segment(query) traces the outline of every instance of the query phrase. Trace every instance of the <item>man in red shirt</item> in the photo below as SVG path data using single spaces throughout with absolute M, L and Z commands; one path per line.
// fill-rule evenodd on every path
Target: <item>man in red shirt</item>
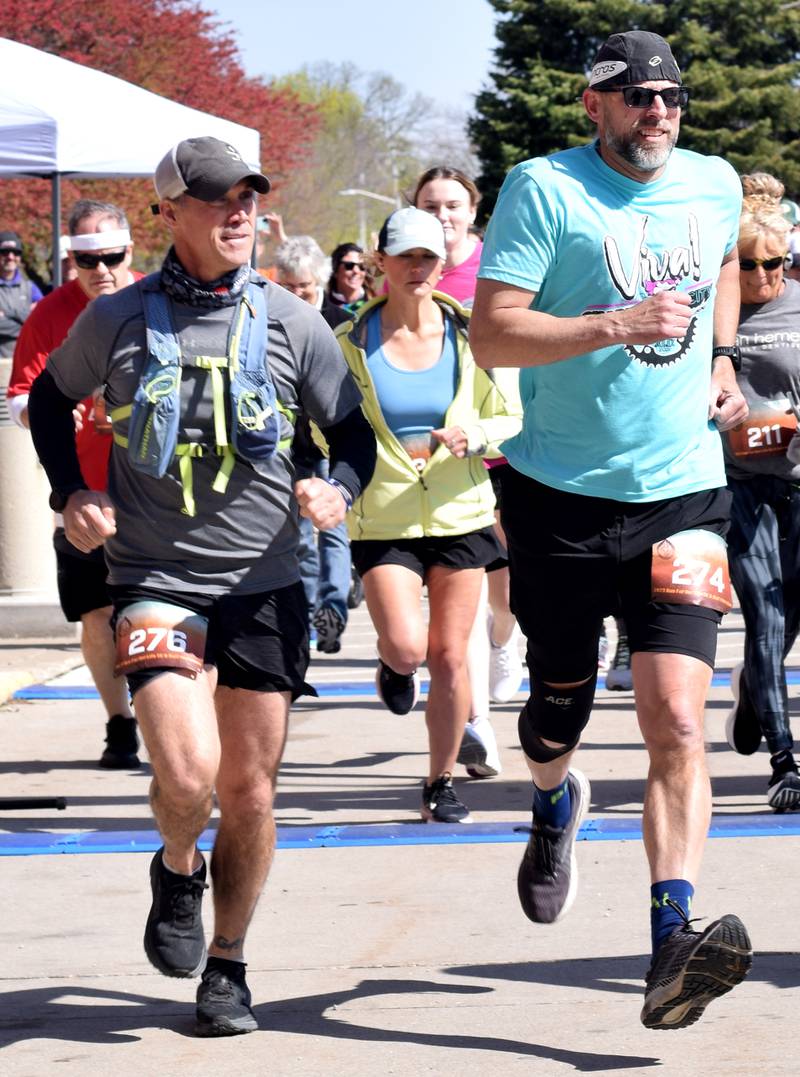
M 69 217 L 70 261 L 78 275 L 42 299 L 24 323 L 15 348 L 12 371 L 7 393 L 9 412 L 18 424 L 28 428 L 27 401 L 32 383 L 45 366 L 50 353 L 63 341 L 76 319 L 95 297 L 120 290 L 142 275 L 130 270 L 132 246 L 127 218 L 123 210 L 113 204 L 81 199 L 74 206 Z M 57 526 L 54 536 L 59 594 L 66 620 L 82 623 L 81 650 L 107 712 L 106 745 L 99 762 L 101 767 L 119 769 L 139 766 L 136 724 L 130 708 L 125 677 L 114 678 L 115 644 L 109 621 L 111 610 L 106 584 L 106 568 L 102 547 L 87 555 L 80 552 L 65 537 L 63 527 Z M 111 442 L 110 426 L 106 421 L 100 389 L 76 408 L 76 443 L 83 479 L 91 490 L 105 490 Z

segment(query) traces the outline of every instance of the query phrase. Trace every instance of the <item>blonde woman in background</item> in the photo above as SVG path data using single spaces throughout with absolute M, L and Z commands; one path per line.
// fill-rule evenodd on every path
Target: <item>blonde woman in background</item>
M 800 411 L 800 345 L 797 340 L 800 323 L 800 282 L 786 278 L 791 224 L 782 211 L 783 184 L 769 174 L 757 173 L 742 178 L 745 197 L 741 216 L 738 248 L 742 305 L 737 340 L 741 353 L 741 369 L 736 378 L 751 410 L 746 421 L 723 436 L 728 484 L 733 496 L 728 546 L 731 575 L 745 622 L 745 661 L 733 670 L 731 679 L 734 702 L 726 723 L 726 735 L 731 748 L 742 754 L 754 754 L 765 738 L 770 753 L 771 775 L 767 789 L 767 803 L 777 812 L 800 809 L 800 782 L 789 718 L 784 660 L 796 640 L 800 626 L 800 440 L 796 422 Z

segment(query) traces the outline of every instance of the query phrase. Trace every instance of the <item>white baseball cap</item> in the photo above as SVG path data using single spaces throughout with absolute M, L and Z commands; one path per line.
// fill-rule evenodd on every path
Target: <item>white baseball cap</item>
M 444 261 L 446 257 L 444 230 L 439 220 L 431 214 L 413 207 L 394 211 L 384 222 L 379 234 L 378 243 L 378 251 L 390 255 L 398 255 L 416 248 L 427 249 Z

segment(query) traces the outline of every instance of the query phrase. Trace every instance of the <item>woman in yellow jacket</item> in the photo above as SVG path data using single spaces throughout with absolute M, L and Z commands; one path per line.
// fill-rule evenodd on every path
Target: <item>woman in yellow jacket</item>
M 453 790 L 452 773 L 471 705 L 466 667 L 466 646 L 478 603 L 485 568 L 502 554 L 494 533 L 494 496 L 482 456 L 499 456 L 498 445 L 520 429 L 520 408 L 515 371 L 504 372 L 502 389 L 495 378 L 475 366 L 467 342 L 467 313 L 452 299 L 435 291 L 446 256 L 441 222 L 429 214 L 411 207 L 391 214 L 380 232 L 377 258 L 388 292 L 360 308 L 354 321 L 337 328 L 339 344 L 364 396 L 363 409 L 379 441 L 375 475 L 347 514 L 353 561 L 363 580 L 366 602 L 378 636 L 377 692 L 393 713 L 408 714 L 419 696 L 418 666 L 426 660 L 431 681 L 426 708 L 430 761 L 420 809 L 425 821 L 469 822 L 469 812 Z M 428 590 L 429 624 L 425 623 L 421 606 L 423 584 Z

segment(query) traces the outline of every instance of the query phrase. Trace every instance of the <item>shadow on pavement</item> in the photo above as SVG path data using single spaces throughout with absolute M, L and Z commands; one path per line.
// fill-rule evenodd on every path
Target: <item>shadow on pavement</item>
M 347 1015 L 329 1016 L 327 1012 L 365 999 L 417 994 L 447 996 L 491 993 L 492 987 L 417 980 L 365 979 L 352 989 L 292 998 L 253 1007 L 262 1031 L 354 1041 L 421 1045 L 453 1050 L 486 1051 L 548 1059 L 572 1066 L 577 1072 L 608 1072 L 661 1064 L 657 1057 L 598 1054 L 564 1049 L 557 1046 L 491 1036 L 430 1033 L 357 1024 Z M 87 988 L 70 982 L 63 985 L 10 992 L 2 996 L 4 1017 L 0 1022 L 0 1045 L 5 1046 L 30 1039 L 86 1043 L 115 1044 L 139 1041 L 138 1031 L 158 1027 L 193 1038 L 193 1007 L 187 1011 L 187 1004 L 151 998 L 140 994 Z M 369 1016 L 379 1018 L 382 1009 L 368 1010 Z M 393 1014 L 403 1013 L 393 1006 Z
M 644 977 L 650 961 L 650 955 L 641 955 L 579 959 L 561 959 L 549 962 L 505 963 L 447 967 L 447 974 L 557 986 L 572 986 L 585 990 L 595 990 L 620 994 L 642 994 Z M 800 983 L 800 963 L 796 952 L 755 951 L 753 965 L 745 982 L 759 981 L 780 989 L 797 987 Z
M 541 1058 L 572 1065 L 578 1072 L 606 1072 L 660 1064 L 660 1059 L 652 1057 L 598 1054 L 563 1049 L 555 1046 L 493 1036 L 430 1033 L 379 1028 L 355 1024 L 350 1021 L 327 1016 L 326 1011 L 332 1007 L 339 1008 L 350 1002 L 383 995 L 392 996 L 409 993 L 440 994 L 466 994 L 493 991 L 491 987 L 475 987 L 468 985 L 446 985 L 428 981 L 376 980 L 363 981 L 352 990 L 286 1000 L 254 1009 L 263 1027 L 284 1032 L 362 1041 L 402 1043 L 458 1050 L 478 1050 Z M 457 1072 L 458 1063 L 455 1055 L 450 1061 Z

